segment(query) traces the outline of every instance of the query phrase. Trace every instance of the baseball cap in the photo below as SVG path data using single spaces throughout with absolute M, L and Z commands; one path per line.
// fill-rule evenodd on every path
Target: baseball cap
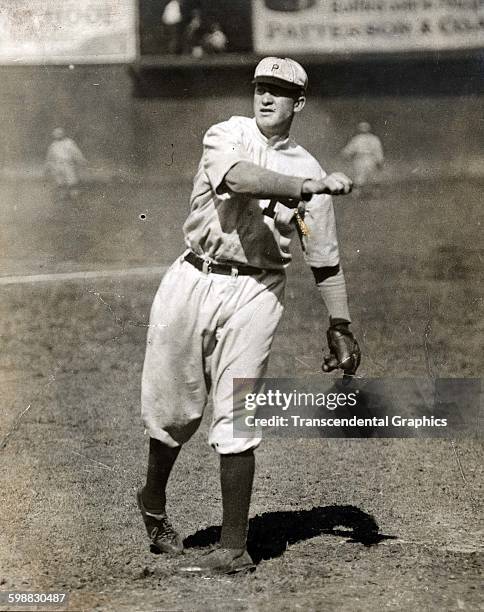
M 65 134 L 64 129 L 60 127 L 58 127 L 53 130 L 52 135 L 53 138 L 63 138 Z
M 265 82 L 266 83 L 273 83 L 292 90 L 297 89 L 307 89 L 308 77 L 306 72 L 302 66 L 297 62 L 289 58 L 267 57 L 260 61 L 255 70 L 253 83 Z

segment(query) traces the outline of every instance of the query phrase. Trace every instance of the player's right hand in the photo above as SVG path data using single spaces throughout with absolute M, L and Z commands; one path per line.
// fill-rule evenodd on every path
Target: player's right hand
M 339 172 L 335 172 L 322 179 L 308 179 L 304 181 L 301 192 L 303 196 L 309 196 L 317 194 L 340 195 L 344 195 L 350 193 L 354 184 L 351 179 L 343 173 Z

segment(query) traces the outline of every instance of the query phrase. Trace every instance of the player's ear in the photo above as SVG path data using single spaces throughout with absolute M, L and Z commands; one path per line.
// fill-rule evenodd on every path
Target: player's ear
M 294 112 L 297 113 L 303 110 L 304 107 L 306 102 L 306 97 L 305 93 L 302 91 L 295 97 L 294 102 Z

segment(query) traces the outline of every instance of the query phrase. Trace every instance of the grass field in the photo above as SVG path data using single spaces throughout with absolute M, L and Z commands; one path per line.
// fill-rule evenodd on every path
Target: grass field
M 3 203 L 0 326 L 3 350 L 0 355 L 1 417 L 0 590 L 69 592 L 68 610 L 362 610 L 484 610 L 479 584 L 482 567 L 482 508 L 483 456 L 481 439 L 452 440 L 266 439 L 259 450 L 248 543 L 259 567 L 251 576 L 204 579 L 176 575 L 176 560 L 150 554 L 133 495 L 144 474 L 147 443 L 139 417 L 140 379 L 149 309 L 160 278 L 156 273 L 56 280 L 55 273 L 114 270 L 167 265 L 183 248 L 180 228 L 187 211 L 189 186 L 118 183 L 92 184 L 73 206 L 57 206 L 42 182 L 3 183 Z M 482 181 L 409 181 L 383 185 L 363 198 L 351 196 L 337 200 L 337 219 L 354 324 L 363 352 L 361 375 L 371 377 L 481 377 L 483 371 L 482 218 Z M 186 540 L 188 557 L 215 540 L 221 516 L 217 458 L 206 445 L 207 420 L 181 454 L 169 488 L 169 512 Z M 316 290 L 296 248 L 288 283 L 286 312 L 274 345 L 269 374 L 274 377 L 319 375 L 326 320 Z M 368 542 L 360 533 L 368 523 L 378 528 L 379 536 Z M 53 275 L 25 284 L 22 276 Z

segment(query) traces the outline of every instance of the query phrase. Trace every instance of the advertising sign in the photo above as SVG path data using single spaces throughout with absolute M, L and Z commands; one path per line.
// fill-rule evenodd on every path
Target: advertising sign
M 133 60 L 136 54 L 136 6 L 133 0 L 53 0 L 0 0 L 0 63 L 6 64 L 77 63 L 96 63 L 127 62 Z
M 441 50 L 479 48 L 484 46 L 484 0 L 253 0 L 253 22 L 255 51 L 262 54 L 327 53 Z

